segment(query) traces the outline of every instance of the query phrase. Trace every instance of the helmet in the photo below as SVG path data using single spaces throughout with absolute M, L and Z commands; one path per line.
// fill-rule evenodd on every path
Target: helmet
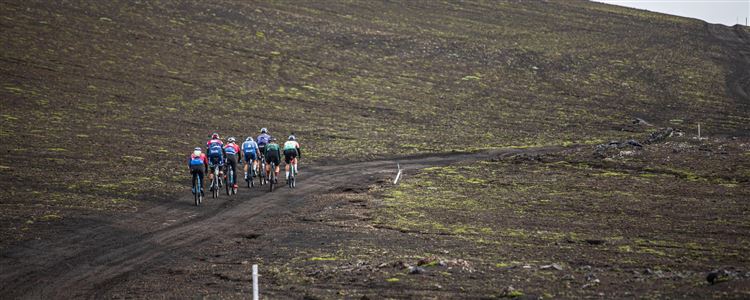
M 200 147 L 196 147 L 195 149 L 194 147 L 194 155 L 199 156 L 201 154 L 201 150 L 202 151 Z
M 215 139 L 219 139 L 220 138 L 218 133 L 214 132 L 211 137 L 211 138 Z
M 251 137 L 247 137 L 245 141 L 250 141 L 254 139 Z
M 288 140 L 293 141 L 297 138 L 293 135 L 290 135 L 288 138 Z
M 267 131 L 267 128 L 262 128 L 261 131 L 261 133 L 267 133 L 268 129 Z
M 270 140 L 271 141 L 275 142 L 276 141 L 278 140 L 274 137 L 271 137 Z
M 230 137 L 226 140 L 231 143 L 232 143 L 236 141 L 235 137 Z

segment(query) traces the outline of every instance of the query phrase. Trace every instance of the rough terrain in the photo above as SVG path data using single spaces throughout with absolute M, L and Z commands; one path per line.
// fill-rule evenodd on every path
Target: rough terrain
M 748 28 L 706 24 L 700 21 L 582 1 L 337 1 L 291 2 L 203 1 L 81 2 L 5 1 L 0 5 L 3 42 L 0 54 L 0 154 L 0 294 L 2 298 L 127 298 L 194 297 L 245 298 L 249 292 L 249 265 L 261 264 L 263 295 L 272 298 L 452 298 L 535 297 L 552 298 L 608 297 L 748 298 L 749 294 L 750 206 L 750 136 L 750 43 Z M 240 137 L 255 135 L 261 126 L 280 138 L 294 131 L 305 149 L 298 190 L 242 190 L 233 200 L 224 195 L 196 209 L 191 203 L 184 160 L 194 146 L 203 145 L 211 132 Z M 397 161 L 408 169 L 400 185 L 391 184 Z

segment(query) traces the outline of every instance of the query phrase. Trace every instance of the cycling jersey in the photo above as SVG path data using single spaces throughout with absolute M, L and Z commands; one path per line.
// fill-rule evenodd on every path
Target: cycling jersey
M 190 167 L 197 166 L 202 166 L 200 165 L 206 166 L 208 165 L 208 161 L 206 156 L 203 152 L 198 156 L 197 157 L 194 153 L 190 155 L 189 164 Z
M 224 151 L 227 156 L 236 156 L 238 155 L 240 150 L 239 146 L 234 143 L 230 143 L 225 146 L 224 147 Z
M 223 149 L 223 142 L 219 139 L 212 139 L 207 142 L 207 151 L 208 157 L 219 157 L 219 158 L 223 157 L 224 152 Z
M 284 144 L 283 150 L 289 150 L 299 148 L 299 144 L 295 141 L 286 141 Z
M 279 144 L 274 143 L 270 143 L 265 146 L 265 153 L 266 163 L 270 164 L 272 162 L 278 166 L 280 161 L 280 154 L 281 156 Z
M 271 136 L 265 133 L 261 134 L 257 137 L 257 143 L 260 147 L 261 146 L 268 144 L 271 138 Z
M 258 146 L 258 145 L 255 141 L 251 140 L 247 141 L 245 141 L 242 145 L 242 149 L 243 153 L 247 156 L 252 154 L 253 155 L 257 152 Z
M 278 157 L 280 157 L 280 148 L 278 144 L 274 143 L 270 143 L 265 146 L 265 156 L 268 157 L 269 153 L 276 153 L 274 154 Z

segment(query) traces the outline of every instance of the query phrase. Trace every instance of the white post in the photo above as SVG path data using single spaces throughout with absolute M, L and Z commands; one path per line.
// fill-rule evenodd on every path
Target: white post
M 394 180 L 393 184 L 397 184 L 398 181 L 402 173 L 402 170 L 400 168 L 400 164 L 397 163 L 398 172 L 397 175 Z
M 252 267 L 252 275 L 253 295 L 253 300 L 257 300 L 259 299 L 258 280 L 258 266 L 259 265 L 255 264 Z
M 700 123 L 698 123 L 698 139 L 702 138 L 701 137 L 701 134 Z

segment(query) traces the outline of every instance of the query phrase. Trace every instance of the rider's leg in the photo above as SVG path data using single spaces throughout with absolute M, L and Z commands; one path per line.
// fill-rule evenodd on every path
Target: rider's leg
M 200 189 L 200 192 L 203 193 L 204 182 L 203 177 L 204 177 L 204 173 L 203 170 L 199 170 L 198 173 L 198 177 Z
M 249 164 L 248 160 L 245 160 L 244 169 L 244 175 L 246 181 L 248 177 L 248 164 Z
M 234 184 L 235 189 L 237 186 L 237 165 L 238 161 L 236 158 L 232 160 L 232 164 L 233 176 L 232 181 Z
M 285 163 L 285 179 L 287 180 L 289 179 L 290 167 L 288 162 L 286 165 Z

